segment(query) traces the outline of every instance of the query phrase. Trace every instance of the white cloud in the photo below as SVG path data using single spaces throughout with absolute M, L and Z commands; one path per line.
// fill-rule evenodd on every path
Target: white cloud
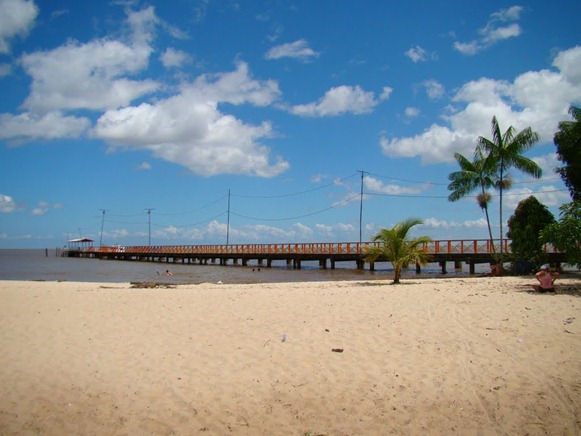
M 434 229 L 457 229 L 466 228 L 470 229 L 477 228 L 487 228 L 487 223 L 485 219 L 481 218 L 477 220 L 468 220 L 461 222 L 441 220 L 431 217 L 430 218 L 424 219 L 421 227 L 429 228 Z
M 39 216 L 43 215 L 47 213 L 49 209 L 49 204 L 46 202 L 39 202 L 38 207 L 33 209 L 31 212 L 32 215 Z
M 10 52 L 10 47 L 9 40 L 17 35 L 25 37 L 33 26 L 38 13 L 38 8 L 32 0 L 0 0 L 0 54 L 6 54 Z
M 454 151 L 467 155 L 472 152 L 478 136 L 490 137 L 490 121 L 495 114 L 503 132 L 511 125 L 520 130 L 529 126 L 539 133 L 542 143 L 551 142 L 561 120 L 570 118 L 567 112 L 570 105 L 581 100 L 581 76 L 573 72 L 581 70 L 581 45 L 558 54 L 553 64 L 559 71 L 544 70 L 527 72 L 517 77 L 512 83 L 484 78 L 469 82 L 460 88 L 452 100 L 454 104 L 464 106 L 445 118 L 449 125 L 434 124 L 423 132 L 413 137 L 401 138 L 381 138 L 380 144 L 385 154 L 392 157 L 421 157 L 422 163 L 453 162 Z
M 411 48 L 405 52 L 405 55 L 415 63 L 422 61 L 426 61 L 427 60 L 426 53 L 425 49 L 419 46 L 416 46 Z
M 488 45 L 496 44 L 498 42 L 512 37 L 516 37 L 520 35 L 522 31 L 519 25 L 515 23 L 501 28 L 493 29 L 487 33 L 483 39 L 483 42 Z
M 269 160 L 269 148 L 261 144 L 260 139 L 272 136 L 272 126 L 267 122 L 257 125 L 249 125 L 230 115 L 223 114 L 219 109 L 219 103 L 226 102 L 233 104 L 249 103 L 260 106 L 270 104 L 278 98 L 279 94 L 277 83 L 270 81 L 260 82 L 251 78 L 246 64 L 240 62 L 234 72 L 199 77 L 194 83 L 184 86 L 179 94 L 152 104 L 147 103 L 108 111 L 100 117 L 92 134 L 111 143 L 113 148 L 128 149 L 143 149 L 151 151 L 155 157 L 185 166 L 194 173 L 206 176 L 221 174 L 243 174 L 272 177 L 288 169 L 288 163 L 278 157 L 272 165 Z
M 278 100 L 281 94 L 277 82 L 272 80 L 260 81 L 252 79 L 248 65 L 244 62 L 238 62 L 236 68 L 233 72 L 203 75 L 196 79 L 193 85 L 185 87 L 195 101 L 216 102 L 225 102 L 237 105 L 245 103 L 249 103 L 258 106 L 266 106 Z
M 420 109 L 413 107 L 407 107 L 404 112 L 406 116 L 406 117 L 413 118 L 414 118 L 420 115 L 421 112 Z
M 150 170 L 152 168 L 151 164 L 147 162 L 144 162 L 137 166 L 138 171 L 139 170 Z
M 187 53 L 183 51 L 174 49 L 172 48 L 168 48 L 161 54 L 160 59 L 165 68 L 178 68 L 192 61 L 191 56 Z
M 317 231 L 317 234 L 324 237 L 330 237 L 334 236 L 334 234 L 332 226 L 327 225 L 323 224 L 316 224 L 315 227 Z
M 453 43 L 453 46 L 456 50 L 465 55 L 472 55 L 476 54 L 479 50 L 480 48 L 479 44 L 475 41 L 473 41 L 468 43 L 456 42 Z
M 38 202 L 38 206 L 31 211 L 31 214 L 35 216 L 39 216 L 44 215 L 49 212 L 50 209 L 59 209 L 63 208 L 63 204 L 57 203 L 51 204 L 45 201 Z
M 379 98 L 382 101 L 389 99 L 393 91 L 393 88 L 391 87 L 383 87 L 382 92 Z
M 31 92 L 22 106 L 32 111 L 47 112 L 52 110 L 83 109 L 104 109 L 125 106 L 135 99 L 158 89 L 159 84 L 151 80 L 131 80 L 125 76 L 138 73 L 147 67 L 152 49 L 148 43 L 152 37 L 150 28 L 156 20 L 152 7 L 142 11 L 130 13 L 127 17 L 133 31 L 131 44 L 109 39 L 95 40 L 84 44 L 74 41 L 70 41 L 64 45 L 52 50 L 22 55 L 20 62 L 32 79 Z
M 309 227 L 301 223 L 297 223 L 292 226 L 291 230 L 292 236 L 292 240 L 312 241 L 314 231 Z
M 576 48 L 559 52 L 553 61 L 553 65 L 560 70 L 560 72 L 567 81 L 577 84 L 581 83 L 581 49 L 579 45 Z
M 453 45 L 456 50 L 465 55 L 473 55 L 501 41 L 518 36 L 523 32 L 521 28 L 517 23 L 503 24 L 512 21 L 516 21 L 520 19 L 520 15 L 523 9 L 521 6 L 513 6 L 507 9 L 503 9 L 492 14 L 484 27 L 478 30 L 481 39 L 465 42 L 460 42 L 456 41 Z
M 347 113 L 359 114 L 370 113 L 380 101 L 375 98 L 374 92 L 365 91 L 359 86 L 352 87 L 344 85 L 332 88 L 321 98 L 316 102 L 300 105 L 293 106 L 290 111 L 295 115 L 316 117 L 329 116 L 335 116 Z M 386 88 L 383 89 L 382 98 L 385 96 Z
M 0 194 L 0 213 L 8 213 L 12 212 L 16 210 L 16 204 L 12 198 L 11 196 Z
M 42 115 L 38 115 L 26 112 L 18 115 L 4 114 L 0 114 L 0 139 L 8 140 L 16 144 L 22 142 L 39 139 L 50 139 L 71 138 L 80 136 L 90 125 L 90 121 L 85 118 L 70 116 L 64 116 L 61 112 L 55 111 Z
M 301 39 L 294 42 L 280 45 L 273 47 L 266 53 L 265 58 L 270 60 L 274 59 L 278 59 L 286 57 L 303 60 L 307 60 L 319 57 L 320 53 L 317 52 L 310 48 L 308 43 L 305 39 Z
M 568 190 L 562 191 L 559 187 L 552 185 L 544 185 L 536 191 L 529 187 L 514 187 L 503 192 L 503 209 L 508 210 L 514 210 L 520 201 L 524 200 L 532 195 L 536 197 L 538 201 L 548 207 L 555 207 L 571 201 Z
M 420 186 L 405 187 L 403 186 L 392 184 L 385 184 L 381 181 L 377 179 L 370 176 L 364 176 L 364 185 L 367 191 L 373 193 L 377 193 L 389 195 L 416 195 L 422 192 L 422 187 Z
M 541 180 L 560 178 L 560 176 L 555 172 L 555 168 L 563 166 L 563 163 L 559 161 L 556 153 L 552 153 L 547 155 L 536 157 L 531 158 L 542 170 L 542 176 Z
M 437 100 L 443 96 L 445 92 L 445 88 L 442 84 L 435 80 L 431 79 L 432 80 L 425 80 L 422 84 L 425 89 L 429 99 L 432 100 Z

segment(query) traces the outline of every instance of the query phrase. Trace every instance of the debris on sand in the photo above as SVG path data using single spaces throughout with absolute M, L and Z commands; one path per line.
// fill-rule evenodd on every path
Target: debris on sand
M 131 288 L 175 288 L 177 284 L 169 283 L 146 282 L 131 282 Z

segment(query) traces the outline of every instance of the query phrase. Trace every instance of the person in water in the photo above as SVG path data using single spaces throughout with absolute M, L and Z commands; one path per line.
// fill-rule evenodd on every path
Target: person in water
M 558 272 L 551 272 L 549 264 L 546 264 L 542 266 L 540 271 L 535 274 L 536 279 L 538 280 L 539 284 L 534 284 L 532 285 L 535 291 L 543 293 L 548 292 L 554 292 L 554 281 L 558 278 L 559 274 Z

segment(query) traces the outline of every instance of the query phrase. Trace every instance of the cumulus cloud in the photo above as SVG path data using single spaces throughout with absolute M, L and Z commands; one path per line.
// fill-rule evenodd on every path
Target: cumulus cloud
M 420 46 L 412 47 L 405 52 L 405 54 L 413 63 L 424 62 L 436 59 L 438 54 L 434 53 L 428 53 L 425 49 Z
M 487 228 L 487 223 L 485 219 L 481 218 L 477 220 L 468 220 L 461 222 L 442 220 L 436 218 L 430 217 L 431 218 L 424 219 L 421 227 L 435 229 L 453 229 L 466 228 L 470 229 L 479 228 Z
M 18 115 L 6 114 L 0 114 L 0 139 L 4 139 L 9 141 L 14 144 L 33 140 L 71 138 L 80 136 L 90 126 L 90 122 L 87 118 L 71 116 L 64 116 L 59 110 L 41 115 L 26 112 Z
M 271 164 L 269 157 L 270 149 L 260 143 L 260 139 L 272 136 L 272 126 L 267 122 L 257 125 L 246 124 L 233 116 L 222 113 L 219 108 L 219 103 L 267 105 L 279 98 L 278 86 L 272 81 L 259 82 L 251 78 L 246 63 L 238 63 L 236 71 L 200 77 L 191 84 L 185 85 L 179 94 L 153 103 L 147 103 L 108 111 L 100 117 L 92 132 L 94 136 L 108 141 L 114 149 L 150 150 L 154 156 L 189 168 L 193 173 L 208 176 L 225 173 L 254 175 L 262 177 L 272 177 L 286 170 L 289 164 L 280 157 Z
M 416 46 L 411 48 L 405 52 L 405 55 L 415 63 L 426 60 L 426 50 L 419 46 Z
M 236 70 L 232 72 L 203 75 L 196 79 L 192 86 L 186 86 L 187 92 L 190 92 L 195 100 L 199 100 L 211 102 L 225 102 L 237 105 L 245 103 L 249 103 L 258 106 L 266 106 L 271 104 L 280 98 L 281 93 L 278 87 L 278 83 L 272 80 L 260 81 L 252 79 L 247 62 L 238 62 L 236 66 Z
M 8 213 L 12 212 L 16 210 L 16 204 L 12 198 L 11 196 L 0 194 L 0 213 Z
M 297 59 L 305 61 L 319 57 L 320 53 L 317 52 L 310 48 L 308 42 L 304 38 L 291 43 L 287 43 L 276 46 L 272 48 L 266 53 L 265 58 L 270 60 L 283 58 L 286 57 Z
M 33 26 L 38 13 L 38 8 L 32 0 L 0 0 L 0 54 L 5 54 L 10 53 L 10 47 L 9 40 L 16 36 L 26 36 Z
M 388 100 L 390 97 L 393 91 L 393 88 L 391 87 L 383 87 L 382 91 L 379 98 L 380 98 L 381 101 Z
M 30 111 L 43 112 L 54 110 L 87 109 L 95 110 L 115 108 L 128 105 L 132 100 L 157 90 L 160 84 L 152 80 L 132 80 L 125 76 L 138 73 L 147 67 L 152 48 L 149 44 L 151 37 L 151 25 L 156 21 L 152 8 L 144 11 L 129 13 L 128 18 L 133 31 L 132 41 L 128 43 L 104 38 L 82 44 L 76 41 L 70 41 L 64 45 L 51 50 L 23 55 L 20 60 L 21 65 L 32 78 L 31 91 L 23 106 Z
M 523 9 L 521 6 L 513 6 L 509 8 L 500 10 L 492 14 L 484 27 L 478 30 L 479 38 L 468 42 L 462 42 L 456 41 L 453 45 L 456 50 L 465 55 L 473 55 L 501 41 L 518 36 L 522 33 L 522 29 L 518 23 L 509 23 L 518 20 Z
M 18 60 L 31 79 L 30 93 L 22 105 L 26 112 L 19 114 L 0 114 L 0 137 L 15 145 L 30 140 L 80 137 L 88 131 L 90 136 L 108 141 L 111 150 L 149 150 L 154 157 L 184 166 L 196 174 L 207 176 L 222 174 L 239 174 L 272 177 L 288 169 L 288 163 L 280 157 L 271 158 L 269 149 L 262 141 L 274 135 L 270 122 L 250 124 L 224 112 L 224 104 L 264 106 L 270 105 L 279 99 L 281 94 L 276 81 L 252 79 L 247 63 L 239 62 L 234 71 L 201 75 L 191 82 L 182 84 L 177 93 L 169 97 L 132 104 L 137 99 L 141 99 L 162 88 L 158 82 L 140 77 L 149 68 L 156 28 L 164 24 L 155 14 L 153 7 L 127 13 L 128 32 L 124 39 L 102 38 L 83 43 L 74 40 L 51 50 L 27 53 Z M 168 48 L 160 57 L 165 67 L 177 67 L 190 60 L 188 53 Z M 78 110 L 89 110 L 101 113 L 92 129 L 89 118 L 66 114 Z
M 452 99 L 452 103 L 457 106 L 454 113 L 445 117 L 448 125 L 434 124 L 416 136 L 403 138 L 380 138 L 380 144 L 385 154 L 392 157 L 420 157 L 423 163 L 453 162 L 454 151 L 467 155 L 472 152 L 475 142 L 479 136 L 490 137 L 490 121 L 495 114 L 503 131 L 513 125 L 518 131 L 529 126 L 539 133 L 542 142 L 551 142 L 560 121 L 570 118 L 567 112 L 570 105 L 581 100 L 581 74 L 575 73 L 581 70 L 581 45 L 558 54 L 553 64 L 557 71 L 544 70 L 527 72 L 519 76 L 512 82 L 483 78 L 467 83 L 459 89 Z
M 373 193 L 377 193 L 387 195 L 416 195 L 422 192 L 422 186 L 410 186 L 406 187 L 394 184 L 384 184 L 382 181 L 370 176 L 364 176 L 364 185 L 367 191 Z
M 306 104 L 292 106 L 291 111 L 294 115 L 316 117 L 343 115 L 347 113 L 360 114 L 370 113 L 380 101 L 375 96 L 373 92 L 364 91 L 359 85 L 354 87 L 342 85 L 342 86 L 334 87 L 327 91 L 324 96 L 317 101 Z M 387 98 L 392 89 L 384 88 L 381 98 Z
M 174 49 L 172 48 L 168 48 L 161 54 L 160 59 L 165 68 L 178 68 L 186 64 L 191 63 L 192 59 L 190 55 L 183 51 Z
M 427 80 L 422 83 L 422 85 L 425 89 L 427 95 L 430 100 L 437 100 L 441 98 L 444 94 L 445 90 L 444 86 L 436 80 L 430 79 L 432 80 Z
M 571 200 L 568 190 L 562 190 L 558 187 L 554 185 L 546 185 L 534 190 L 527 186 L 514 187 L 509 190 L 503 192 L 503 205 L 509 210 L 514 210 L 520 201 L 524 200 L 533 194 L 536 197 L 538 201 L 548 207 L 555 207 L 571 201 Z

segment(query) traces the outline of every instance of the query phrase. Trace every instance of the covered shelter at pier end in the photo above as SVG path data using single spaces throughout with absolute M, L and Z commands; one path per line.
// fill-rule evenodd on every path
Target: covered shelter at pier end
M 94 240 L 87 238 L 79 238 L 75 239 L 71 239 L 67 241 L 66 250 L 70 252 L 90 251 L 93 249 L 93 244 Z

